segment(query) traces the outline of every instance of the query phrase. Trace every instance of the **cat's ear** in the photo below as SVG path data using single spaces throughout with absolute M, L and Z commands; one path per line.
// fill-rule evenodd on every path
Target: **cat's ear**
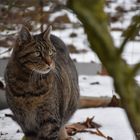
M 52 32 L 52 26 L 50 24 L 47 29 L 43 32 L 43 39 L 47 41 L 48 40 L 50 40 L 51 30 Z
M 28 44 L 32 39 L 32 37 L 27 27 L 23 26 L 22 27 L 19 33 L 18 40 L 20 45 L 23 44 Z

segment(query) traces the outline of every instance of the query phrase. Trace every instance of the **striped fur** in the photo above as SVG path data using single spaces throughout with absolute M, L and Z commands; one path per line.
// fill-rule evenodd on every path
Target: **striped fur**
M 59 38 L 55 36 L 50 34 L 51 29 L 49 28 L 44 32 L 38 35 L 32 36 L 26 27 L 23 27 L 21 31 L 12 55 L 10 59 L 5 72 L 6 90 L 6 95 L 9 106 L 12 111 L 14 115 L 15 119 L 22 129 L 24 133 L 28 138 L 30 140 L 64 140 L 64 129 L 62 129 L 67 122 L 75 111 L 78 105 L 79 95 L 78 78 L 75 66 L 69 56 L 69 53 L 65 45 Z

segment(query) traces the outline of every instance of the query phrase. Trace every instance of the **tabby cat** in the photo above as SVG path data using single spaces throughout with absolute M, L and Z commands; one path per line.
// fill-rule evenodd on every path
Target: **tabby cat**
M 13 52 L 8 64 L 5 72 L 6 90 L 6 95 L 9 106 L 13 113 L 15 119 L 22 129 L 26 137 L 30 140 L 62 140 L 66 139 L 65 125 L 75 111 L 77 107 L 79 98 L 79 93 L 78 78 L 76 69 L 69 55 L 68 49 L 62 41 L 62 40 L 55 36 L 50 34 L 51 30 L 51 25 L 44 32 L 37 35 L 32 36 L 27 28 L 23 26 L 19 34 Z

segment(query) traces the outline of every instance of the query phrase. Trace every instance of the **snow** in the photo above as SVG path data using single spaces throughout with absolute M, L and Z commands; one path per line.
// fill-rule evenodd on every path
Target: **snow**
M 94 121 L 102 125 L 103 126 L 99 129 L 107 136 L 111 136 L 114 140 L 135 140 L 134 134 L 131 128 L 127 118 L 126 114 L 124 110 L 120 108 L 92 108 L 88 109 L 81 109 L 77 110 L 71 119 L 69 123 L 80 122 L 85 121 L 87 117 L 91 117 L 95 116 Z M 5 114 L 7 114 L 11 113 L 9 109 L 4 110 L 0 111 L 0 133 L 4 134 L 2 135 L 0 135 L 0 139 L 2 140 L 6 139 L 7 140 L 18 140 L 22 138 L 23 137 L 23 133 L 22 133 L 20 128 L 11 118 L 7 117 L 5 117 Z M 94 140 L 92 139 L 100 140 L 104 140 L 106 139 L 95 135 L 93 135 L 86 133 L 78 134 L 77 134 L 74 136 L 75 140 L 79 138 L 81 138 L 81 140 Z M 16 132 L 19 131 L 18 133 Z
M 111 136 L 115 140 L 126 140 L 124 139 L 131 140 L 135 140 L 134 134 L 131 128 L 127 117 L 125 111 L 121 108 L 115 108 L 108 107 L 104 108 L 95 108 L 81 109 L 77 110 L 69 122 L 70 123 L 80 122 L 85 121 L 87 117 L 90 117 L 95 116 L 95 117 L 94 121 L 102 125 L 103 126 L 99 129 L 107 136 Z M 79 77 L 80 92 L 82 96 L 93 97 L 109 97 L 111 98 L 113 94 L 116 94 L 114 90 L 112 77 L 108 76 L 103 76 L 97 75 L 93 76 L 81 75 Z M 0 133 L 4 134 L 0 136 L 0 140 L 5 140 L 3 139 L 10 140 L 18 140 L 22 138 L 23 137 L 23 133 L 22 133 L 20 128 L 11 118 L 7 117 L 5 117 L 5 114 L 7 114 L 11 113 L 9 109 L 4 110 L 0 111 Z M 92 135 L 88 133 L 77 134 L 74 136 L 75 140 L 79 138 L 81 138 L 81 140 L 94 140 L 92 139 L 101 140 L 105 140 L 104 138 L 94 135 Z M 140 81 L 140 76 L 137 76 L 136 79 L 139 83 Z
M 0 47 L 0 59 L 6 58 L 10 58 L 8 57 L 11 56 L 12 50 L 11 51 L 7 51 L 10 50 L 8 48 Z
M 62 9 L 64 10 L 59 10 L 61 11 L 57 12 L 50 14 L 50 20 L 51 22 L 55 20 L 55 18 L 57 18 L 59 16 L 68 15 L 69 18 L 72 23 L 75 23 L 80 22 L 77 17 L 76 15 L 69 11 Z
M 74 54 L 75 53 L 71 54 L 70 55 L 73 60 L 77 60 L 75 61 L 81 63 L 79 62 L 83 63 L 82 62 L 86 63 L 93 62 L 100 63 L 100 61 L 97 55 L 95 55 L 97 54 L 91 51 L 87 51 L 86 53 Z
M 113 85 L 113 79 L 109 76 L 102 76 L 98 75 L 92 76 L 80 75 L 79 78 L 80 92 L 82 96 L 86 96 L 91 97 L 89 96 L 98 97 L 109 97 L 111 98 L 115 93 L 116 95 Z
M 117 98 L 120 98 L 118 94 L 116 93 L 114 88 L 113 81 L 112 77 L 108 76 L 104 76 L 96 75 L 93 76 L 89 75 L 91 76 L 85 75 L 81 75 L 79 76 L 79 80 L 80 92 L 81 96 L 92 97 L 108 97 L 112 98 L 113 95 L 116 95 Z M 139 75 L 135 77 L 135 79 L 139 85 L 140 83 L 140 75 Z
M 104 10 L 107 12 L 105 13 L 110 13 L 112 15 L 116 15 L 117 13 L 117 12 L 116 8 L 120 6 L 121 7 L 128 12 L 121 13 L 123 16 L 116 22 L 111 23 L 110 28 L 115 28 L 126 29 L 130 24 L 133 16 L 136 15 L 140 14 L 138 7 L 140 10 L 140 4 L 136 4 L 136 0 L 116 0 L 113 2 L 108 6 L 106 6 Z M 129 65 L 135 64 L 140 62 L 140 41 L 129 41 L 126 45 L 125 49 L 122 55 L 122 56 L 126 61 Z M 89 53 L 85 53 L 84 57 L 81 57 L 81 54 L 72 54 L 71 56 L 79 62 L 89 62 L 93 61 L 99 63 L 100 63 L 99 59 L 97 57 L 94 53 L 91 52 L 89 56 Z M 118 47 L 119 47 L 123 39 L 122 35 L 121 37 L 122 31 L 110 31 L 111 34 L 114 41 L 115 46 Z M 138 35 L 136 38 L 139 39 Z M 88 43 L 87 46 L 89 47 Z M 86 38 L 85 39 L 86 41 Z
M 52 35 L 53 34 L 60 37 L 66 44 L 74 44 L 77 48 L 78 49 L 85 49 L 83 48 L 90 49 L 87 47 L 87 43 L 89 42 L 86 41 L 87 37 L 85 34 L 84 30 L 81 26 L 80 28 L 76 29 L 78 28 L 74 29 L 76 28 L 68 28 L 64 30 L 56 30 L 52 31 Z M 77 35 L 77 37 L 73 38 L 70 39 L 70 34 L 73 34 L 71 33 L 76 33 Z
M 135 79 L 140 86 L 140 75 L 139 75 L 135 77 Z
M 135 137 L 130 125 L 127 117 L 125 111 L 121 108 L 115 107 L 117 108 L 108 107 L 104 108 L 100 107 L 101 108 L 95 108 L 81 109 L 77 110 L 69 122 L 70 123 L 81 122 L 85 121 L 87 117 L 91 117 L 95 116 L 94 121 L 102 125 L 100 129 L 106 136 L 110 136 L 111 137 L 115 140 L 126 140 L 124 139 L 131 140 L 135 140 Z M 112 97 L 113 94 L 116 94 L 114 90 L 112 77 L 108 76 L 104 76 L 96 75 L 94 76 L 80 75 L 79 78 L 80 91 L 82 96 L 95 97 Z M 3 139 L 10 140 L 18 140 L 22 138 L 23 134 L 20 128 L 11 118 L 7 117 L 5 117 L 5 114 L 9 114 L 11 113 L 9 109 L 4 110 L 0 111 L 0 133 L 4 134 L 0 136 L 0 140 L 5 140 Z M 106 139 L 95 135 L 92 135 L 88 133 L 79 133 L 74 136 L 75 140 L 76 140 L 81 137 L 81 140 L 94 140 L 92 139 L 100 140 L 104 140 Z M 136 80 L 140 83 L 140 76 L 136 76 Z
M 109 6 L 106 6 L 105 9 L 106 13 L 110 13 L 113 16 L 119 14 L 118 10 L 117 12 L 117 7 L 121 7 L 127 12 L 119 13 L 122 15 L 120 19 L 118 21 L 114 22 L 111 23 L 110 26 L 111 29 L 115 28 L 122 29 L 122 30 L 127 28 L 130 24 L 133 16 L 136 15 L 140 14 L 140 11 L 137 9 L 140 9 L 140 4 L 136 4 L 136 0 L 118 0 L 109 4 Z M 124 52 L 123 52 L 122 56 L 127 63 L 131 65 L 135 64 L 140 62 L 140 41 L 137 41 L 133 40 L 135 41 L 130 41 L 126 44 Z M 117 31 L 112 30 L 114 31 L 110 31 L 112 37 L 114 41 L 115 46 L 118 47 L 119 47 L 122 42 L 124 38 L 120 35 L 122 35 L 122 31 Z M 136 38 L 137 39 L 139 39 L 138 35 Z
M 124 59 L 125 59 L 128 64 L 133 64 L 140 63 L 140 42 L 130 41 L 127 45 L 127 46 L 124 51 L 122 55 Z
M 81 96 L 92 97 L 107 97 L 112 98 L 114 94 L 115 95 L 119 98 L 120 98 L 118 94 L 116 93 L 114 88 L 113 81 L 112 77 L 108 76 L 92 75 L 94 76 L 84 75 L 79 75 L 79 80 L 80 94 Z M 135 77 L 135 79 L 139 85 L 140 83 L 140 75 L 139 75 Z M 5 84 L 3 77 L 0 77 L 0 81 L 1 81 Z
M 85 75 L 79 75 L 79 82 L 80 92 L 81 96 L 94 97 L 107 97 L 112 98 L 113 95 L 116 95 L 119 99 L 119 97 L 116 93 L 114 89 L 113 83 L 113 79 L 109 76 L 105 76 L 95 75 L 93 76 L 89 75 L 91 76 Z M 5 84 L 3 77 L 0 77 L 0 81 L 1 81 Z M 136 79 L 140 78 L 138 75 Z
M 104 10 L 105 10 L 106 13 L 109 13 L 113 16 L 117 14 L 123 14 L 123 15 L 117 22 L 111 23 L 111 27 L 112 27 L 118 23 L 118 24 L 122 26 L 119 26 L 124 29 L 127 28 L 130 23 L 131 20 L 134 15 L 139 14 L 139 10 L 137 9 L 140 5 L 137 3 L 136 5 L 136 0 L 126 0 L 128 1 L 124 0 L 116 0 L 115 2 L 111 2 L 108 7 L 107 5 Z M 126 12 L 122 13 L 119 13 L 117 10 L 118 7 L 124 8 L 122 9 Z M 117 25 L 116 27 L 118 27 Z
M 81 109 L 76 112 L 72 118 L 70 122 L 72 123 L 73 122 L 85 121 L 87 117 L 91 117 L 95 116 L 95 117 L 94 121 L 102 125 L 102 126 L 100 129 L 105 135 L 110 136 L 115 140 L 134 140 L 134 135 L 129 123 L 128 124 L 128 119 L 124 110 L 120 108 L 92 108 L 88 109 Z M 81 138 L 81 140 L 94 140 L 92 139 L 99 140 L 105 140 L 105 138 L 101 138 L 101 137 L 85 133 L 86 134 L 77 134 L 76 136 L 77 138 Z
M 0 83 L 1 81 L 4 87 L 6 86 L 6 84 L 3 77 L 0 77 Z
M 34 11 L 35 9 L 35 7 L 33 6 L 29 7 L 28 6 L 27 10 Z
M 3 35 L 1 36 L 6 35 L 11 35 L 17 33 L 17 31 L 15 30 L 10 30 L 12 31 L 6 30 L 1 32 L 0 31 L 0 35 Z
M 128 64 L 132 65 L 140 62 L 140 41 L 129 41 L 126 45 L 123 53 L 122 56 L 126 61 Z M 118 31 L 112 31 L 111 34 L 114 40 L 114 43 L 117 48 L 120 46 L 123 40 L 123 37 L 121 36 L 122 34 L 122 32 Z
M 51 14 L 50 19 L 51 22 L 55 20 L 55 18 L 56 18 L 60 16 L 64 16 L 66 14 L 65 10 L 60 11 L 62 12 L 58 12 Z
M 95 53 L 91 51 L 86 35 L 83 28 L 82 27 L 76 28 L 72 27 L 67 28 L 63 30 L 53 30 L 53 32 L 52 33 L 56 35 L 62 39 L 66 44 L 66 45 L 73 44 L 76 48 L 78 50 L 83 49 L 87 50 L 85 51 L 87 52 L 75 53 L 70 54 L 71 58 L 77 61 L 78 62 L 86 62 L 84 63 L 94 62 L 101 63 L 99 59 Z M 136 4 L 136 0 L 117 0 L 113 1 L 106 6 L 105 7 L 104 9 L 106 13 L 110 13 L 113 17 L 114 16 L 120 13 L 117 11 L 117 7 L 122 7 L 126 12 L 121 13 L 122 16 L 120 17 L 118 21 L 110 23 L 110 29 L 114 28 L 125 29 L 126 29 L 131 22 L 133 16 L 140 13 L 139 12 L 140 4 Z M 131 65 L 140 62 L 140 41 L 129 41 L 127 44 L 123 53 L 122 56 L 126 61 L 127 63 Z M 75 14 L 72 13 L 72 11 L 62 10 L 60 10 L 50 15 L 50 21 L 54 21 L 58 16 L 68 15 L 69 18 L 72 23 L 80 23 Z M 119 47 L 123 39 L 122 35 L 121 37 L 122 31 L 115 31 L 110 30 L 110 32 L 113 38 L 115 46 L 118 47 Z M 16 31 L 2 31 L 4 32 L 0 32 L 0 35 L 4 35 L 7 34 L 7 35 L 16 33 Z M 7 57 L 9 57 L 11 53 L 7 53 L 3 55 L 0 55 L 0 58 Z M 49 6 L 44 6 L 43 9 L 45 12 L 49 10 Z M 75 37 L 71 38 L 70 35 L 72 33 L 76 33 L 78 35 Z M 28 10 L 34 10 L 34 9 L 33 5 L 32 7 L 28 7 Z M 138 36 L 137 35 L 136 39 L 140 40 L 140 37 Z M 0 51 L 1 53 L 1 49 Z
M 48 12 L 50 9 L 50 7 L 48 6 L 44 6 L 43 9 L 44 12 Z
M 122 32 L 120 31 L 112 31 L 110 32 L 114 42 L 116 48 L 117 47 L 118 48 L 122 42 L 123 40 L 122 36 L 121 38 Z
M 0 111 L 0 133 L 4 134 L 2 135 L 0 135 L 0 140 L 5 140 L 3 139 L 10 140 L 18 140 L 22 138 L 23 134 L 24 133 L 19 132 L 21 133 L 17 133 L 18 130 L 21 130 L 19 126 L 12 120 L 10 119 L 12 118 L 6 117 L 5 118 L 5 114 L 9 114 L 12 112 L 8 109 L 5 109 L 7 110 Z
M 119 98 L 118 94 L 115 92 L 113 84 L 113 79 L 109 76 L 105 76 L 95 75 L 93 76 L 89 75 L 91 76 L 85 75 L 79 75 L 79 80 L 80 94 L 81 96 L 92 97 L 107 97 L 112 98 L 114 94 L 115 95 Z M 5 84 L 3 77 L 0 77 L 0 81 L 1 81 Z M 140 82 L 140 78 L 138 75 L 136 78 L 137 81 L 139 79 Z

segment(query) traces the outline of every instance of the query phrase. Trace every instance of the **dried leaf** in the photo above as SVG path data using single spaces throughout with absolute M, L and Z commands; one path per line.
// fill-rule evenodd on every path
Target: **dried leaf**
M 85 125 L 87 128 L 98 128 L 102 126 L 98 124 L 94 122 L 93 123 L 94 116 L 91 118 L 87 118 L 87 120 L 81 124 Z
M 100 136 L 106 138 L 108 140 L 113 140 L 111 137 L 107 136 L 106 136 L 99 130 L 99 126 L 100 127 L 102 126 L 98 124 L 94 122 L 93 123 L 94 116 L 91 118 L 87 118 L 85 122 L 79 122 L 69 125 L 66 126 L 66 130 L 68 135 L 72 136 L 78 133 L 88 133 Z M 94 129 L 93 128 L 97 129 L 95 131 L 91 130 L 88 129 L 92 129 L 90 128 Z
M 111 100 L 111 101 L 108 106 L 115 107 L 119 107 L 120 105 L 120 99 L 117 98 L 116 95 L 113 95 L 112 99 Z
M 82 122 L 75 123 L 67 126 L 66 129 L 68 134 L 71 135 L 75 135 L 75 133 L 80 132 L 88 128 L 98 128 L 102 126 L 94 122 L 93 121 L 94 117 L 91 118 L 87 118 L 86 121 L 81 123 Z

